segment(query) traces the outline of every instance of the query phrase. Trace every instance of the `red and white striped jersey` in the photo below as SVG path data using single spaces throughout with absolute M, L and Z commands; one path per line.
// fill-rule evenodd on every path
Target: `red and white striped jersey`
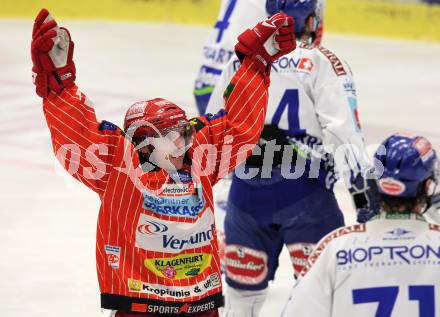
M 173 314 L 180 312 L 195 313 L 214 309 L 222 304 L 220 269 L 213 212 L 212 187 L 222 177 L 226 175 L 247 158 L 257 141 L 264 123 L 268 96 L 267 91 L 269 81 L 252 67 L 252 62 L 246 60 L 232 80 L 225 93 L 225 109 L 213 116 L 204 116 L 189 120 L 196 128 L 193 146 L 186 152 L 192 163 L 178 171 L 179 179 L 163 170 L 143 172 L 135 147 L 119 128 L 107 122 L 98 123 L 94 111 L 85 95 L 75 86 L 66 89 L 60 94 L 51 93 L 43 103 L 44 111 L 51 134 L 54 151 L 60 161 L 71 174 L 98 194 L 101 201 L 97 230 L 96 257 L 102 307 L 119 311 Z

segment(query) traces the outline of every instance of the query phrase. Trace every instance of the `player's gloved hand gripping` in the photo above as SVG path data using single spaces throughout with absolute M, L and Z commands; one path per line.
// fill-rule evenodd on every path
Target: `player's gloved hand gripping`
M 72 41 L 68 30 L 59 26 L 46 9 L 42 9 L 35 19 L 32 36 L 31 53 L 33 64 L 33 80 L 38 95 L 43 98 L 47 97 L 50 91 L 60 93 L 64 88 L 68 87 L 74 83 L 76 76 L 76 72 L 75 65 L 72 59 L 73 55 L 74 45 Z
M 351 181 L 351 186 L 349 191 L 352 196 L 354 204 L 356 209 L 357 217 L 357 222 L 364 223 L 373 217 L 379 214 L 380 210 L 379 197 L 379 193 L 377 187 L 376 180 L 374 177 L 374 172 L 370 170 L 365 177 L 361 172 L 355 177 Z
M 268 19 L 259 23 L 252 29 L 248 29 L 239 35 L 238 42 L 235 47 L 236 53 L 241 62 L 246 56 L 253 60 L 257 68 L 268 74 L 269 74 L 272 62 L 282 56 L 292 51 L 296 48 L 296 42 L 294 29 L 293 18 L 283 13 L 277 13 Z

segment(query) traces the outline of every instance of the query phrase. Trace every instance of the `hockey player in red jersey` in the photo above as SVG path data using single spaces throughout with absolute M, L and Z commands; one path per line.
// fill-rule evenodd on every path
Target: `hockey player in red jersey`
M 265 117 L 270 70 L 272 61 L 295 48 L 292 19 L 283 14 L 278 14 L 241 34 L 236 49 L 243 65 L 231 81 L 225 92 L 224 110 L 213 116 L 203 116 L 188 120 L 184 111 L 174 103 L 160 98 L 137 102 L 127 110 L 123 131 L 108 121 L 98 122 L 88 99 L 75 84 L 76 72 L 73 60 L 73 43 L 67 30 L 58 26 L 45 8 L 35 19 L 31 50 L 34 82 L 37 94 L 43 98 L 43 109 L 51 135 L 54 152 L 67 170 L 77 179 L 96 192 L 101 200 L 97 229 L 96 260 L 102 307 L 116 311 L 115 316 L 169 316 L 183 313 L 193 316 L 218 316 L 217 310 L 222 304 L 220 269 L 213 214 L 212 187 L 219 179 L 231 171 L 249 155 L 261 132 Z

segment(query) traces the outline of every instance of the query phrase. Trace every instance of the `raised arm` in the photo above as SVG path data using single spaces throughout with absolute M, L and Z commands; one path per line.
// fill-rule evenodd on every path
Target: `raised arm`
M 51 135 L 53 148 L 55 154 L 57 158 L 67 171 L 74 177 L 99 194 L 103 194 L 111 171 L 113 167 L 113 161 L 115 149 L 122 140 L 121 130 L 110 122 L 103 121 L 98 124 L 93 108 L 88 105 L 86 96 L 79 91 L 78 87 L 73 86 L 63 90 L 61 94 L 58 95 L 52 92 L 43 101 L 43 109 Z
M 85 95 L 81 93 L 74 83 L 76 76 L 75 66 L 72 59 L 74 46 L 67 29 L 59 27 L 47 10 L 42 9 L 35 20 L 31 50 L 33 65 L 34 82 L 37 94 L 43 98 L 43 109 L 51 135 L 54 152 L 61 163 L 70 174 L 99 194 L 103 195 L 112 166 L 113 153 L 115 148 L 122 138 L 120 129 L 108 122 L 98 123 L 94 111 Z
M 194 154 L 193 164 L 195 168 L 201 170 L 210 175 L 214 184 L 229 173 L 238 165 L 246 160 L 257 142 L 264 124 L 268 94 L 267 90 L 270 82 L 269 75 L 272 61 L 292 51 L 296 45 L 292 19 L 280 12 L 264 22 L 259 23 L 252 30 L 248 29 L 239 36 L 238 43 L 235 48 L 242 65 L 233 77 L 223 94 L 223 107 L 216 114 L 203 116 L 197 119 L 203 127 L 196 136 L 196 141 L 193 148 Z

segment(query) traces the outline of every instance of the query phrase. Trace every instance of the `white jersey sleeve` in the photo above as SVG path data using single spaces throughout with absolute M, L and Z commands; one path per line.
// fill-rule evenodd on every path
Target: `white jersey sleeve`
M 212 92 L 225 66 L 231 58 L 235 57 L 234 47 L 237 41 L 238 35 L 248 28 L 252 28 L 257 23 L 267 18 L 266 5 L 266 1 L 262 0 L 222 0 L 218 17 L 204 45 L 203 50 L 202 62 L 195 82 L 194 93 L 199 111 L 203 114 Z
M 333 153 L 338 169 L 346 175 L 346 172 L 351 172 L 355 175 L 359 172 L 368 168 L 371 164 L 366 150 L 359 120 L 356 90 L 354 79 L 350 68 L 347 63 L 338 58 L 334 53 L 323 47 L 319 47 L 318 52 L 324 57 L 323 61 L 320 65 L 320 70 L 315 82 L 313 95 L 315 99 L 314 105 L 316 114 L 322 130 L 323 144 L 328 147 L 327 152 Z

